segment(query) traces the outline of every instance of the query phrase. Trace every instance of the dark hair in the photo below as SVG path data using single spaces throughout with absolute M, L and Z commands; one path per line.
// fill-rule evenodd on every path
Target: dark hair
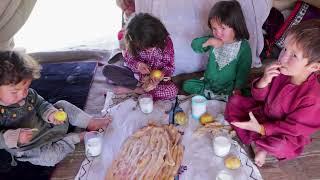
M 21 82 L 22 80 L 27 79 L 36 79 L 40 77 L 40 73 L 41 67 L 34 59 L 27 55 L 18 54 L 17 52 L 11 51 L 3 51 L 5 52 L 0 52 L 0 86 L 2 85 L 17 84 Z
M 129 23 L 126 28 L 126 33 L 125 38 L 127 42 L 128 46 L 128 50 L 135 56 L 137 56 L 138 52 L 145 49 L 153 47 L 157 47 L 161 49 L 164 49 L 166 44 L 166 39 L 169 34 L 166 29 L 165 27 L 160 20 L 154 17 L 147 13 L 140 13 L 133 17 Z
M 302 50 L 304 58 L 308 58 L 310 63 L 311 62 L 319 62 L 320 60 L 320 20 L 316 19 L 312 19 L 312 20 L 303 21 L 297 25 L 293 26 L 292 27 L 288 32 L 286 37 L 289 37 L 292 43 L 294 43 Z
M 246 39 L 248 40 L 249 39 L 249 35 L 246 24 L 244 16 L 240 5 L 238 1 L 232 0 L 234 1 L 222 1 L 218 2 L 214 5 L 210 11 L 208 18 L 208 25 L 211 30 L 211 25 L 210 21 L 214 19 L 219 21 L 219 22 L 228 26 L 232 28 L 235 32 L 235 36 L 236 40 Z

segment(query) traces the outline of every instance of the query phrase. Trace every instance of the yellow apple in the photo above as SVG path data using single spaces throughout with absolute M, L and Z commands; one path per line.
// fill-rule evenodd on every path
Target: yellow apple
M 54 113 L 54 118 L 58 121 L 65 121 L 67 118 L 67 113 L 63 111 L 59 111 L 61 110 L 57 111 Z
M 203 113 L 205 114 L 201 115 L 200 119 L 200 123 L 203 125 L 208 124 L 206 123 L 210 123 L 214 121 L 214 119 L 212 115 L 208 113 Z
M 186 114 L 187 113 L 181 112 L 177 112 L 174 117 L 174 120 L 176 124 L 183 125 L 187 123 L 188 118 Z
M 240 159 L 237 157 L 233 155 L 232 155 L 228 157 L 224 160 L 225 166 L 229 169 L 238 169 L 241 165 Z
M 150 77 L 154 79 L 159 80 L 162 78 L 163 74 L 164 73 L 160 70 L 152 70 L 150 74 Z

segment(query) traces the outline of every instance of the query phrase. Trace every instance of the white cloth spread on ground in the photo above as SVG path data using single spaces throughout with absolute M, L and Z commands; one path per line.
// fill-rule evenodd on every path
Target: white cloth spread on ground
M 123 142 L 136 131 L 150 122 L 155 122 L 164 124 L 168 124 L 168 115 L 164 112 L 169 109 L 170 109 L 171 103 L 167 101 L 165 102 L 158 102 L 154 107 L 154 111 L 150 114 L 146 115 L 141 112 L 137 103 L 134 99 L 129 99 L 111 108 L 109 112 L 113 119 L 112 123 L 105 132 L 103 150 L 100 156 L 93 158 L 86 158 L 83 162 L 75 179 L 80 180 L 103 180 L 107 171 L 107 169 L 111 164 L 113 159 L 119 151 Z M 185 112 L 189 114 L 189 124 L 184 128 L 178 126 L 179 130 L 184 132 L 182 143 L 185 147 L 184 156 L 179 177 L 184 180 L 194 180 L 199 179 L 203 180 L 208 179 L 215 179 L 215 177 L 220 170 L 226 169 L 223 163 L 223 159 L 214 155 L 213 150 L 211 137 L 201 137 L 201 138 L 192 136 L 194 130 L 200 125 L 197 121 L 191 118 L 191 103 L 189 99 L 183 103 L 179 105 Z M 254 180 L 258 180 L 262 179 L 261 175 L 258 169 L 246 155 L 245 151 L 239 146 L 237 142 L 233 143 L 231 152 L 239 157 L 241 161 L 241 168 L 229 172 L 238 180 L 246 180 L 250 179 Z M 208 102 L 208 111 L 215 116 L 224 112 L 225 103 L 218 101 L 212 100 Z

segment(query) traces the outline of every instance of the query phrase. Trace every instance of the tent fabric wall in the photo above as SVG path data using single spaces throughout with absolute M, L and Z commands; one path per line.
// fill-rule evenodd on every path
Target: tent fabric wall
M 241 5 L 246 21 L 247 26 L 250 36 L 250 37 L 249 41 L 252 53 L 252 66 L 255 67 L 260 67 L 262 66 L 261 61 L 259 56 L 263 49 L 264 45 L 264 40 L 262 27 L 269 14 L 272 7 L 272 0 L 238 0 L 238 1 Z
M 14 46 L 13 36 L 17 33 L 17 32 L 24 24 L 28 18 L 37 0 L 1 0 L 0 3 L 0 50 L 11 50 Z
M 203 70 L 208 58 L 206 55 L 200 55 L 192 52 L 190 45 L 193 38 L 209 34 L 210 30 L 207 26 L 207 19 L 209 11 L 214 4 L 221 0 L 174 0 L 176 1 L 168 0 L 135 0 L 136 6 L 136 12 L 144 12 L 152 14 L 162 20 L 171 35 L 174 44 L 176 69 L 175 74 L 188 73 Z M 250 35 L 250 45 L 252 49 L 253 67 L 261 67 L 261 61 L 259 57 L 264 45 L 263 42 L 262 26 L 268 15 L 272 6 L 272 0 L 259 0 L 259 3 L 255 0 L 238 0 L 242 7 Z

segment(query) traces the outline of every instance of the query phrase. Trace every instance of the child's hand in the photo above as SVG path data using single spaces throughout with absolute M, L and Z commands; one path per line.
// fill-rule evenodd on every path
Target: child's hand
M 234 89 L 232 92 L 233 95 L 242 95 L 241 90 L 238 89 Z
M 155 85 L 155 88 L 164 78 L 163 74 L 161 77 L 162 78 L 151 78 L 150 84 Z
M 149 81 L 150 81 L 150 76 L 145 76 L 141 78 L 140 82 L 143 84 L 144 84 Z
M 274 63 L 267 67 L 266 68 L 264 72 L 264 75 L 263 76 L 259 81 L 256 86 L 258 87 L 256 88 L 263 88 L 267 86 L 268 86 L 269 82 L 270 84 L 272 80 L 274 77 L 281 75 L 280 74 L 279 68 L 281 67 L 280 63 L 276 62 L 278 63 Z
M 26 144 L 30 142 L 32 138 L 33 134 L 33 130 L 28 128 L 24 128 L 26 129 L 21 129 L 20 132 L 18 142 L 18 144 Z
M 150 78 L 149 81 L 145 82 L 142 87 L 144 91 L 148 92 L 156 88 L 160 81 L 158 80 L 154 80 Z
M 246 122 L 231 122 L 231 124 L 239 128 L 255 132 L 260 133 L 261 127 L 261 126 L 257 120 L 254 116 L 252 112 L 249 112 L 249 114 L 250 120 Z
M 223 46 L 223 42 L 220 40 L 216 38 L 210 38 L 204 43 L 203 43 L 202 47 L 213 46 L 214 48 L 218 48 Z
M 159 82 L 158 83 L 162 81 L 163 79 L 164 81 L 164 76 L 165 78 L 164 73 L 162 73 L 160 77 L 151 77 L 150 75 L 150 79 L 155 82 Z
M 144 64 L 146 63 L 139 62 L 137 65 L 137 67 L 138 71 L 142 74 L 150 74 L 150 71 L 148 65 Z
M 56 119 L 55 119 L 54 115 L 56 111 L 52 112 L 49 116 L 48 121 L 53 124 L 55 125 L 59 125 L 64 124 L 65 121 L 60 121 Z

